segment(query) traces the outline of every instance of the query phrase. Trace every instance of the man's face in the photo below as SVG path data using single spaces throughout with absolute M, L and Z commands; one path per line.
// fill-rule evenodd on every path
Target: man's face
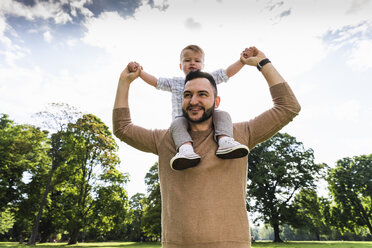
M 185 50 L 182 54 L 181 58 L 180 67 L 181 69 L 184 73 L 186 76 L 190 71 L 201 70 L 202 70 L 204 66 L 204 59 L 202 54 L 191 50 Z
M 191 122 L 194 123 L 200 123 L 205 121 L 209 119 L 213 115 L 215 107 L 218 107 L 219 103 L 219 97 L 215 97 L 214 88 L 206 78 L 197 78 L 187 82 L 184 89 L 183 98 L 183 104 L 182 106 L 183 116 Z

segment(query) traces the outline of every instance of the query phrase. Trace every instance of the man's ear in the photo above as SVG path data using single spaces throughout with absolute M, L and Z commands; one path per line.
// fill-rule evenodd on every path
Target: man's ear
M 217 96 L 215 100 L 215 109 L 217 109 L 220 103 L 220 100 L 221 102 L 220 96 Z

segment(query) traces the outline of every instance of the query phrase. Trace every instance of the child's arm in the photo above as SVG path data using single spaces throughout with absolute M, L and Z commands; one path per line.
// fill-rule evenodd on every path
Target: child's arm
M 157 85 L 157 83 L 158 79 L 154 76 L 150 74 L 147 73 L 141 69 L 140 75 L 139 75 L 142 80 L 143 80 L 150 85 L 154 86 L 155 88 Z
M 158 79 L 154 76 L 144 71 L 142 66 L 141 66 L 136 62 L 130 62 L 128 65 L 129 70 L 130 72 L 134 72 L 137 71 L 138 68 L 140 71 L 139 77 L 143 80 L 150 85 L 154 86 L 155 88 L 157 85 L 157 83 Z
M 233 76 L 240 71 L 245 64 L 241 62 L 241 58 L 240 58 L 239 60 L 232 64 L 228 67 L 227 67 L 225 71 L 227 76 L 229 77 L 229 78 Z M 241 57 L 242 57 L 243 56 L 241 53 Z

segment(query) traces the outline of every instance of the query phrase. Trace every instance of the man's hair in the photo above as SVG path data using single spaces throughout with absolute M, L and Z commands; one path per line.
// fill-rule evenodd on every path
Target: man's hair
M 195 70 L 197 71 L 192 71 L 187 74 L 185 80 L 185 84 L 189 81 L 190 81 L 197 78 L 204 78 L 208 79 L 208 80 L 214 89 L 214 94 L 216 98 L 218 94 L 217 90 L 217 86 L 215 81 L 212 75 L 206 72 L 203 72 L 199 70 Z
M 182 50 L 180 54 L 180 60 L 182 60 L 183 53 L 187 50 L 190 50 L 194 52 L 199 53 L 202 55 L 202 56 L 204 60 L 204 51 L 199 46 L 195 45 L 189 45 L 184 48 Z

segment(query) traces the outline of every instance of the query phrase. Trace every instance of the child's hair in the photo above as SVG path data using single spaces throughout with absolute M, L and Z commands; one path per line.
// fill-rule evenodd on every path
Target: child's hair
M 180 54 L 180 60 L 182 60 L 182 57 L 185 50 L 190 50 L 197 53 L 200 53 L 204 59 L 204 51 L 199 46 L 195 45 L 189 45 L 184 48 L 182 50 Z

